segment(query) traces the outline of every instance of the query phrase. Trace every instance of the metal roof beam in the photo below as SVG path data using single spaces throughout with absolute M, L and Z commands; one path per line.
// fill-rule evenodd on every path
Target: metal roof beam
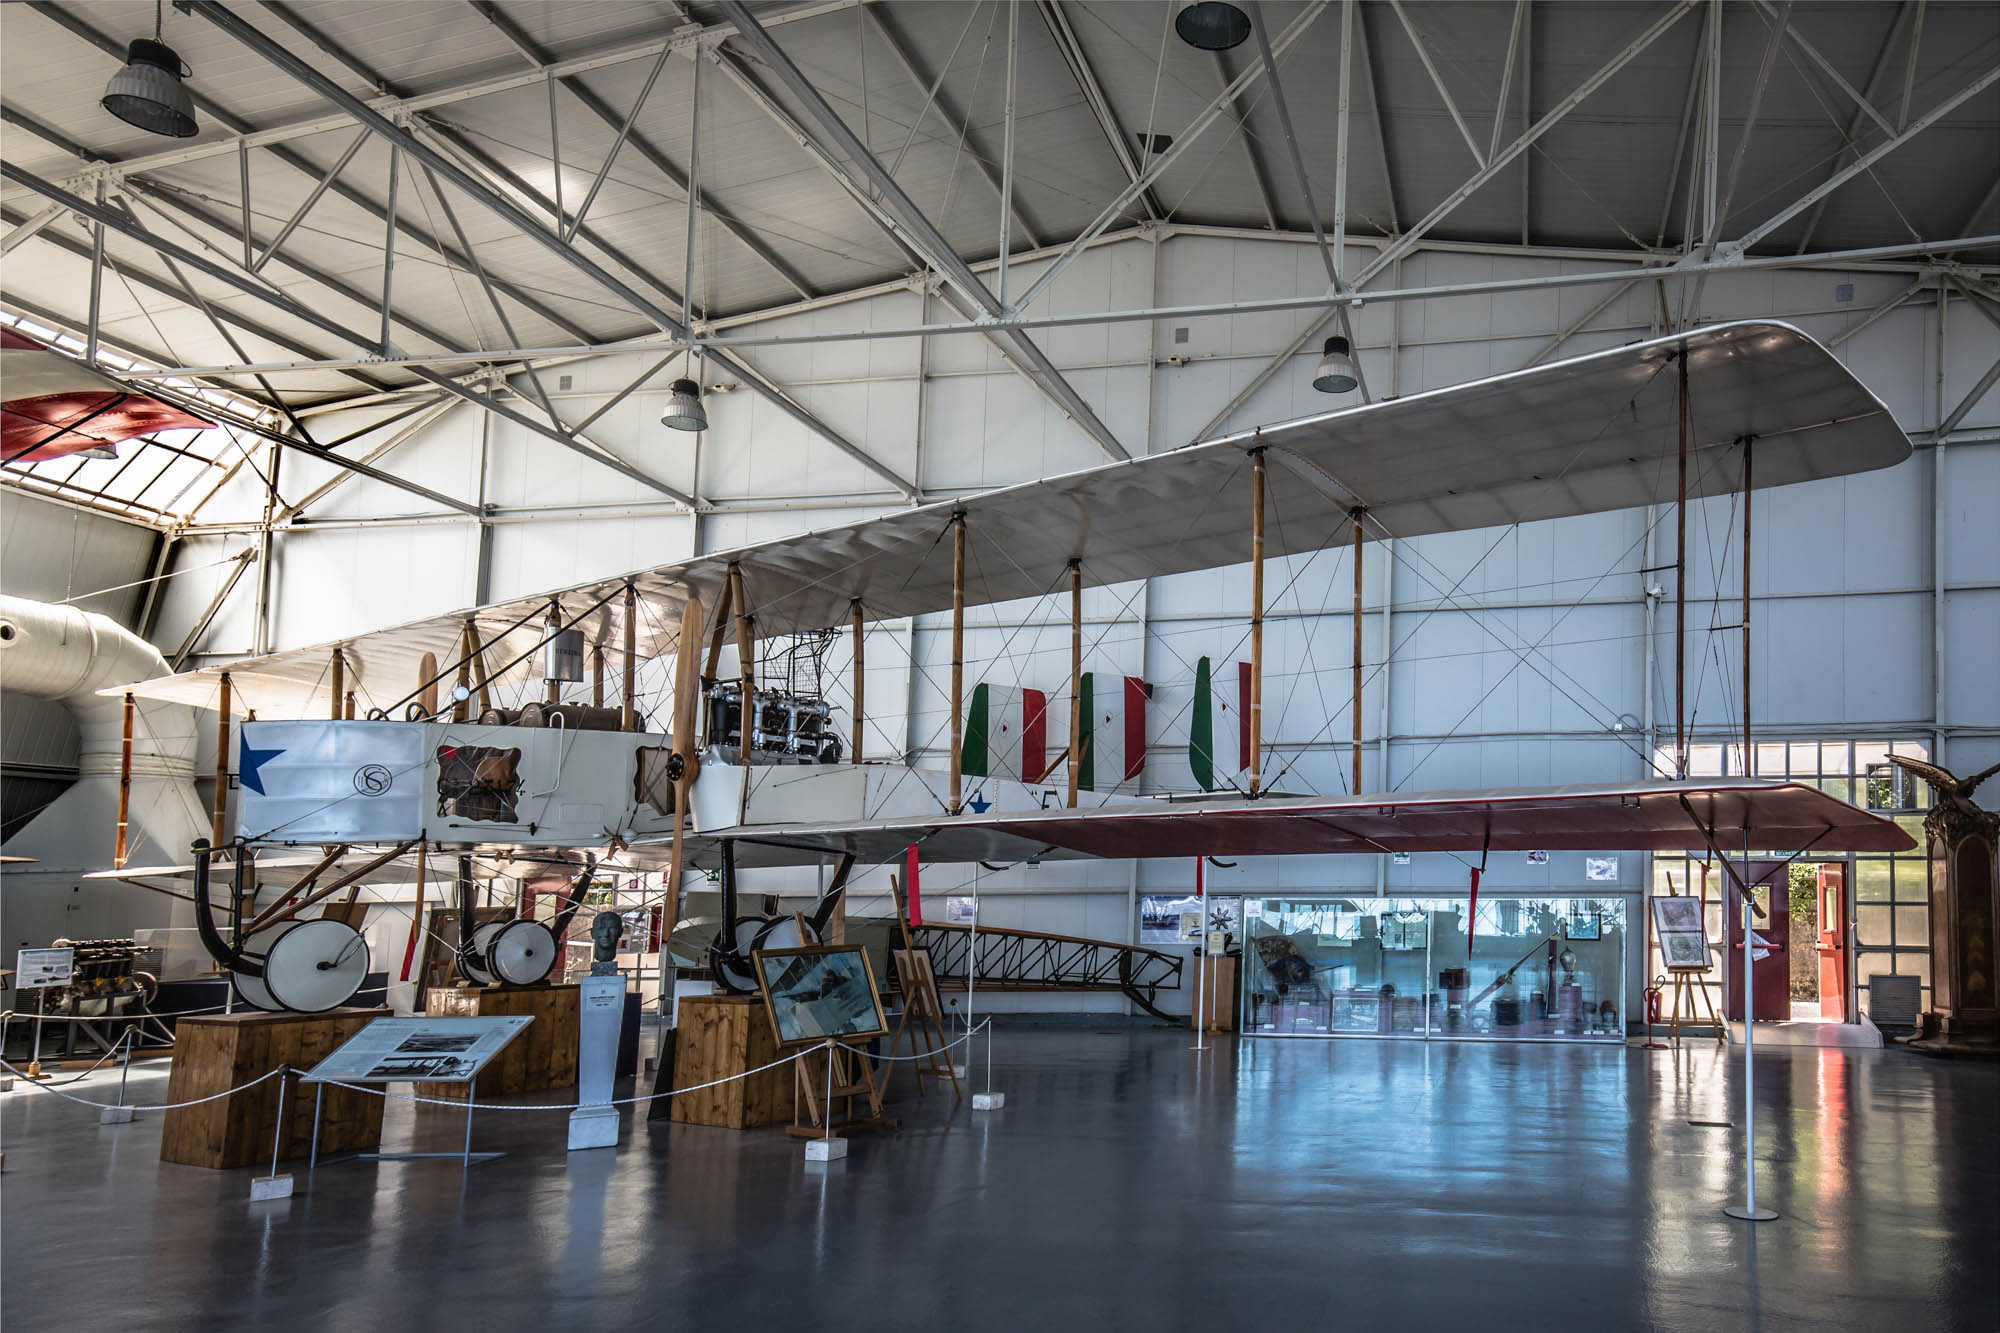
M 684 323 L 537 222 L 524 211 L 425 142 L 347 92 L 311 66 L 213 0 L 196 0 L 185 8 L 218 27 L 308 89 L 320 95 L 430 169 L 592 282 L 624 301 L 662 331 L 683 339 L 692 335 Z M 914 500 L 916 489 L 783 393 L 774 391 L 759 380 L 752 387 L 786 414 L 887 479 Z M 529 427 L 618 470 L 656 490 L 664 484 L 625 464 L 588 451 L 558 431 L 529 422 Z M 414 373 L 525 424 L 526 419 L 419 367 Z M 718 352 L 712 356 L 725 371 L 736 372 L 739 364 Z
M 1250 0 L 1252 27 L 1294 171 L 1296 181 L 1306 204 L 1316 242 L 1332 287 L 1337 294 L 1345 291 L 1342 257 L 1331 246 L 1325 233 L 1269 41 L 1259 0 Z M 1357 386 L 1364 403 L 1374 402 L 1374 398 L 1360 364 L 1360 347 L 1355 338 L 1348 306 L 1344 302 L 1334 308 L 1352 352 Z M 1351 36 L 1348 26 L 1343 22 L 1343 93 L 1345 85 L 1347 44 Z
M 1390 8 L 1399 20 L 1432 84 L 1477 164 L 1483 168 L 1487 163 L 1490 154 L 1482 152 L 1444 82 L 1431 57 L 1428 47 L 1398 0 L 1389 0 Z
M 1136 197 L 1165 171 L 1232 105 L 1235 98 L 1265 76 L 1261 63 L 1238 76 L 1198 114 L 1164 152 L 1157 154 L 1147 168 L 1047 267 L 1033 285 L 1014 304 L 1018 310 L 1031 305 L 1084 250 L 1090 242 L 1122 215 Z M 1313 0 L 1273 44 L 1274 53 L 1283 53 L 1306 31 L 1331 0 Z
M 794 63 L 738 0 L 722 0 L 721 9 L 738 30 L 738 35 L 793 94 L 831 142 L 875 188 L 896 219 L 892 234 L 946 279 L 958 294 L 988 320 L 1008 313 L 941 233 L 893 179 L 879 159 L 865 146 Z M 998 336 L 1024 364 L 1027 377 L 1056 401 L 1061 410 L 1114 460 L 1132 456 L 1024 331 L 1008 330 Z M 843 179 L 847 172 L 834 163 L 824 143 L 819 159 Z
M 1734 254 L 1742 254 L 1799 213 L 1810 207 L 1890 153 L 1904 145 L 1963 104 L 2000 80 L 2000 65 L 1995 65 L 1952 95 L 1947 97 L 1897 135 L 1889 138 L 1830 176 L 1826 181 L 1723 248 Z
M 1380 85 L 1376 76 L 1368 31 L 1367 10 L 1355 0 L 1342 0 L 1344 8 L 1351 13 L 1355 38 L 1352 50 L 1362 73 L 1368 80 L 1375 144 L 1382 169 L 1388 208 L 1388 229 L 1390 233 L 1399 232 L 1400 226 L 1391 165 L 1386 145 L 1385 116 Z
M 882 6 L 870 4 L 862 10 L 915 85 L 932 93 L 926 105 L 933 105 L 955 141 L 969 144 L 974 166 L 1004 204 L 1007 200 L 1000 172 L 972 133 L 969 118 L 943 90 L 944 71 L 929 77 L 923 71 L 903 34 L 885 14 Z M 1011 205 L 1014 223 L 1031 248 L 1041 248 L 1037 230 L 1020 207 L 1017 194 Z
M 143 243 L 189 267 L 363 350 L 373 350 L 376 340 L 368 334 L 353 330 L 281 293 L 274 293 L 197 253 L 136 226 L 116 212 L 69 194 L 54 184 L 10 163 L 0 161 L 0 177 L 36 190 L 92 220 Z M 623 461 L 595 451 L 571 437 L 501 405 L 423 366 L 411 367 L 411 374 L 457 397 L 461 397 L 658 492 L 691 505 L 692 499 Z M 465 508 L 462 502 L 445 499 L 452 507 Z M 427 490 L 419 492 L 435 499 L 444 499 Z M 281 437 L 280 442 L 304 447 Z
M 242 119 L 196 89 L 188 89 L 197 107 L 234 133 L 236 137 L 200 147 L 119 161 L 114 166 L 118 174 L 129 176 L 208 157 L 237 154 L 245 148 L 266 147 L 277 161 L 318 182 L 323 170 L 284 144 L 287 140 L 352 125 L 352 117 L 269 131 L 257 131 Z M 77 18 L 67 7 L 36 0 L 30 7 L 122 64 L 126 48 Z M 580 341 L 598 341 L 598 336 L 540 301 L 537 297 L 509 282 L 495 284 L 520 305 Z M 438 255 L 449 264 L 464 268 L 465 258 L 422 229 L 405 223 L 399 225 L 399 235 Z M 356 189 L 336 180 L 328 187 L 334 195 L 377 220 L 383 220 L 383 208 Z
M 775 272 L 805 299 L 821 294 L 796 267 L 784 259 L 710 191 L 703 190 L 703 205 L 709 218 Z M 555 66 L 551 53 L 538 44 L 498 6 L 484 0 L 469 0 L 473 8 L 485 18 L 538 68 Z M 649 140 L 636 132 L 627 135 L 627 146 L 685 195 L 691 186 L 686 172 Z M 608 126 L 618 125 L 617 113 L 581 79 L 580 75 L 557 75 L 557 81 L 587 110 Z M 676 48 L 670 44 L 659 44 L 662 56 Z
M 1039 0 L 1038 7 L 1077 85 L 1130 184 L 1140 185 L 1141 170 L 1134 155 L 1135 141 L 1119 120 L 1059 0 Z M 1157 221 L 1166 216 L 1149 184 L 1138 190 L 1137 199 L 1149 220 Z
M 1269 170 L 1250 128 L 1248 107 L 1240 91 L 1230 97 L 1229 112 L 1243 145 L 1245 159 L 1251 174 L 1268 229 L 1275 232 L 1281 228 Z M 1236 86 L 1236 74 L 1231 68 L 1225 52 L 1212 52 L 1215 68 L 1226 92 Z
M 725 36 L 732 30 L 726 25 L 703 27 L 691 23 L 668 36 L 614 46 L 592 53 L 563 59 L 532 70 L 481 79 L 400 99 L 380 96 L 369 100 L 376 110 L 414 113 L 528 87 L 539 87 L 549 78 L 563 78 L 658 55 L 664 49 L 684 49 Z M 233 137 L 193 144 L 131 159 L 126 165 L 131 171 L 150 171 L 214 157 L 234 157 L 242 147 L 264 148 L 353 126 L 358 122 L 344 111 L 258 130 L 190 87 L 189 91 L 197 106 L 233 132 Z M 48 0 L 32 0 L 28 6 L 123 63 L 126 49 Z M 764 25 L 772 27 L 849 9 L 869 0 L 824 0 L 766 16 Z
M 1878 93 L 1888 70 L 1891 53 L 1906 24 L 1915 11 L 1915 0 L 1902 0 L 1861 92 L 1855 95 L 1856 109 L 1844 130 L 1842 143 L 1829 170 L 1830 175 L 1842 169 L 1853 156 L 1861 152 L 1859 137 L 1864 116 L 1874 111 L 1873 100 Z M 1798 253 L 1806 253 L 1829 202 L 1823 198 L 1812 207 L 1796 249 Z M 1895 131 L 1876 115 L 1876 119 L 1888 134 Z
M 324 352 L 307 346 L 297 339 L 225 306 L 217 311 L 218 316 L 245 333 L 310 360 L 322 359 Z M 176 302 L 185 301 L 184 293 L 167 279 L 127 264 L 119 269 L 125 280 Z M 91 247 L 63 235 L 58 231 L 45 231 L 40 240 L 88 263 L 92 257 Z M 358 368 L 341 366 L 338 372 L 376 392 L 384 391 L 390 387 L 387 382 Z M 146 352 L 146 358 L 164 366 L 178 359 L 171 354 Z M 30 309 L 10 295 L 5 298 L 7 303 L 26 310 Z M 12 221 L 15 216 L 10 212 L 1 215 Z M 233 384 L 230 391 L 244 392 Z
M 1353 283 L 1358 290 L 1412 249 L 1429 232 L 1515 159 L 1523 155 L 1549 130 L 1695 8 L 1693 0 L 1679 0 L 1665 15 L 1661 16 L 1561 100 L 1500 153 L 1487 160 L 1485 164 L 1413 226 L 1384 248 Z

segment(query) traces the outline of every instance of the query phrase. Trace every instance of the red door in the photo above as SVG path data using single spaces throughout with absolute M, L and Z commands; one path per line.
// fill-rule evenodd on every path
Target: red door
M 1756 1018 L 1760 1021 L 1790 1019 L 1789 906 L 1785 863 L 1777 861 L 1732 862 L 1746 884 L 1753 886 L 1758 902 L 1769 915 L 1756 921 L 1753 929 L 1764 942 L 1766 956 L 1753 962 L 1752 970 Z M 1724 911 L 1727 948 L 1724 961 L 1726 1017 L 1732 1021 L 1742 1021 L 1742 901 L 1733 883 L 1724 876 Z
M 1819 920 L 1818 955 L 1821 1018 L 1833 1021 L 1848 1022 L 1844 864 L 1819 865 L 1817 883 Z

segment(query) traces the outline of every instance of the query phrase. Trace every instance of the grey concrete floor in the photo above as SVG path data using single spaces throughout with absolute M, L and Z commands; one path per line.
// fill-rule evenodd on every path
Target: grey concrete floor
M 629 1122 L 619 1151 L 565 1155 L 562 1114 L 494 1111 L 481 1118 L 475 1144 L 511 1155 L 467 1173 L 446 1162 L 332 1165 L 289 1203 L 249 1204 L 250 1171 L 215 1172 L 158 1163 L 159 1117 L 100 1128 L 93 1113 L 20 1087 L 0 1098 L 0 1324 L 9 1330 L 304 1329 L 381 1333 L 407 1329 L 1265 1329 L 1996 1329 L 2000 1312 L 2000 1066 L 1929 1061 L 1900 1050 L 1780 1049 L 1759 1054 L 1760 1195 L 1784 1216 L 1753 1229 L 1720 1213 L 1742 1191 L 1740 1131 L 1688 1123 L 1740 1120 L 1740 1049 L 1666 1053 L 1543 1045 L 1277 1040 L 1231 1042 L 1198 1057 L 1175 1029 L 1001 1028 L 993 1052 L 1005 1110 L 979 1114 L 897 1088 L 902 1130 L 855 1135 L 847 1161 L 811 1169 L 784 1135 Z M 385 1146 L 455 1146 L 462 1121 L 454 1111 L 391 1104 Z M 135 1074 L 134 1101 L 162 1100 L 163 1075 Z

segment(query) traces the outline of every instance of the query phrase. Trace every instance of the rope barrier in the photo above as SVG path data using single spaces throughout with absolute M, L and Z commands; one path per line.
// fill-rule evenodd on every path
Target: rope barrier
M 316 1086 L 329 1086 L 403 1102 L 472 1109 L 520 1112 L 570 1111 L 587 1107 L 636 1105 L 706 1089 L 747 1078 L 796 1061 L 821 1048 L 815 1044 L 751 1070 L 690 1087 L 603 1102 L 550 1105 L 511 1105 L 492 1103 L 469 1103 L 465 1100 L 392 1093 L 382 1088 L 330 1079 L 310 1080 Z M 99 1109 L 128 1109 L 135 1112 L 181 1109 L 224 1098 L 259 1085 L 279 1074 L 305 1075 L 310 1072 L 289 1066 L 278 1067 L 244 1084 L 216 1094 L 186 1102 L 119 1107 L 115 1104 L 95 1102 L 63 1093 L 56 1088 L 29 1078 L 9 1062 L 0 1058 L 0 1068 L 25 1081 L 30 1088 L 79 1104 Z M 970 1040 L 993 1023 L 990 1016 L 958 1038 L 926 1052 L 909 1056 L 888 1056 L 856 1052 L 873 1063 L 930 1059 Z
M 0 1068 L 25 1081 L 29 1088 L 78 1104 L 102 1110 L 122 1109 L 137 1112 L 163 1111 L 194 1106 L 228 1097 L 256 1086 L 279 1074 L 288 1072 L 285 1067 L 275 1068 L 248 1082 L 212 1095 L 185 1102 L 148 1105 L 119 1105 L 115 1103 L 103 1103 L 73 1096 L 29 1078 L 20 1070 L 5 1060 L 0 1060 Z

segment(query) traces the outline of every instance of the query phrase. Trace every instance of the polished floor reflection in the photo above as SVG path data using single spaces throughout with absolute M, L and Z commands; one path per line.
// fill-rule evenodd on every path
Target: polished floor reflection
M 1183 1030 L 1001 1029 L 993 1053 L 1006 1110 L 980 1115 L 900 1090 L 903 1130 L 856 1137 L 847 1161 L 811 1169 L 782 1134 L 629 1123 L 621 1150 L 565 1156 L 562 1114 L 493 1111 L 482 1117 L 476 1144 L 511 1154 L 467 1174 L 445 1162 L 334 1165 L 289 1203 L 249 1204 L 249 1171 L 213 1172 L 158 1163 L 158 1117 L 119 1127 L 19 1086 L 0 1100 L 0 1145 L 6 1153 L 0 1321 L 10 1330 L 286 1328 L 381 1333 L 406 1329 L 1138 1329 L 1993 1329 L 2000 1324 L 2000 1066 L 1928 1061 L 1905 1052 L 1794 1048 L 1759 1052 L 1757 1089 L 1760 1197 L 1784 1215 L 1755 1229 L 1723 1218 L 1721 1205 L 1741 1196 L 1740 1050 L 1667 1053 L 1541 1044 L 1246 1041 L 1195 1055 Z M 456 1146 L 457 1114 L 391 1104 L 387 1144 Z M 134 1075 L 134 1101 L 160 1100 L 163 1076 Z

